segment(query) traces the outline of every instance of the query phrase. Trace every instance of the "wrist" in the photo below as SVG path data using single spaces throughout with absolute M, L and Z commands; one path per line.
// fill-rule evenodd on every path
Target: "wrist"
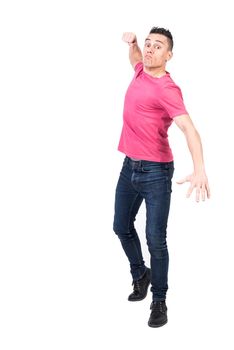
M 130 47 L 138 46 L 137 45 L 137 40 L 133 41 L 135 42 L 128 43 Z
M 198 166 L 194 167 L 194 174 L 205 174 L 205 169 L 204 165 L 200 165 L 202 166 Z

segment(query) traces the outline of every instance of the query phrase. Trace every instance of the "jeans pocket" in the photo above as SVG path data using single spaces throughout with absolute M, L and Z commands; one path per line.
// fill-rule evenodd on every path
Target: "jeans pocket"
M 142 179 L 144 179 L 144 182 L 149 184 L 150 186 L 152 183 L 153 187 L 161 187 L 162 190 L 164 186 L 165 188 L 165 184 L 169 181 L 169 177 L 168 170 L 158 165 L 156 166 L 151 166 L 146 165 L 148 166 L 143 166 L 141 169 Z
M 160 172 L 162 173 L 164 169 L 164 168 L 159 165 L 143 165 L 141 169 L 143 173 L 160 173 Z

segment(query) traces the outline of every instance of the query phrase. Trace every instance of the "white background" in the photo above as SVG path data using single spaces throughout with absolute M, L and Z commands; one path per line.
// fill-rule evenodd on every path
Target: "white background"
M 129 1 L 121 4 L 116 1 L 2 1 L 0 11 L 0 207 L 0 344 L 1 350 L 24 349 L 135 349 L 149 348 L 190 350 L 213 348 L 233 349 L 233 262 L 233 138 L 233 36 L 231 1 Z M 124 157 L 117 149 L 122 123 L 123 98 L 133 73 L 128 60 L 128 46 L 121 41 L 123 31 L 136 32 L 140 47 L 152 26 L 162 26 L 170 29 L 174 37 L 174 56 L 167 67 L 176 83 L 181 87 L 186 106 L 202 139 L 206 169 L 211 189 L 211 199 L 196 204 L 194 194 L 186 200 L 187 184 L 179 185 L 175 182 L 192 172 L 192 160 L 183 134 L 174 123 L 169 130 L 169 140 L 174 154 L 175 168 L 170 216 L 168 224 L 168 243 L 170 258 L 168 296 L 168 325 L 158 329 L 149 328 L 147 324 L 150 313 L 151 292 L 139 303 L 129 303 L 126 298 L 132 290 L 128 261 L 112 228 L 115 187 Z M 145 209 L 143 203 L 136 222 L 146 263 L 149 266 L 149 256 L 145 240 Z

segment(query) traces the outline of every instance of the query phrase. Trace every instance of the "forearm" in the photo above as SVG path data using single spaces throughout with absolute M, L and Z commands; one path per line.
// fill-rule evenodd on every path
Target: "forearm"
M 129 55 L 130 63 L 134 66 L 136 62 L 138 62 L 142 60 L 143 58 L 141 50 L 138 45 L 137 41 L 133 43 L 130 43 L 129 46 Z
M 191 154 L 194 166 L 194 171 L 195 173 L 199 173 L 205 171 L 205 168 L 203 156 L 203 150 L 200 136 L 198 132 L 195 128 L 192 128 L 187 131 L 185 131 L 185 135 L 188 146 L 189 149 Z

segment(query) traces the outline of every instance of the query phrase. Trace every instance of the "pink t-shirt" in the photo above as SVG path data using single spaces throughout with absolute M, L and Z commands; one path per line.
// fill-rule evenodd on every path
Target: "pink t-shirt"
M 169 144 L 167 131 L 172 122 L 174 117 L 184 114 L 188 114 L 184 104 L 182 94 L 180 89 L 173 81 L 168 71 L 163 77 L 153 77 L 143 71 L 143 63 L 140 62 L 135 65 L 135 74 L 127 90 L 125 97 L 123 115 L 123 125 L 118 147 L 119 151 L 130 157 L 145 160 L 161 162 L 168 162 L 173 160 L 173 155 Z

